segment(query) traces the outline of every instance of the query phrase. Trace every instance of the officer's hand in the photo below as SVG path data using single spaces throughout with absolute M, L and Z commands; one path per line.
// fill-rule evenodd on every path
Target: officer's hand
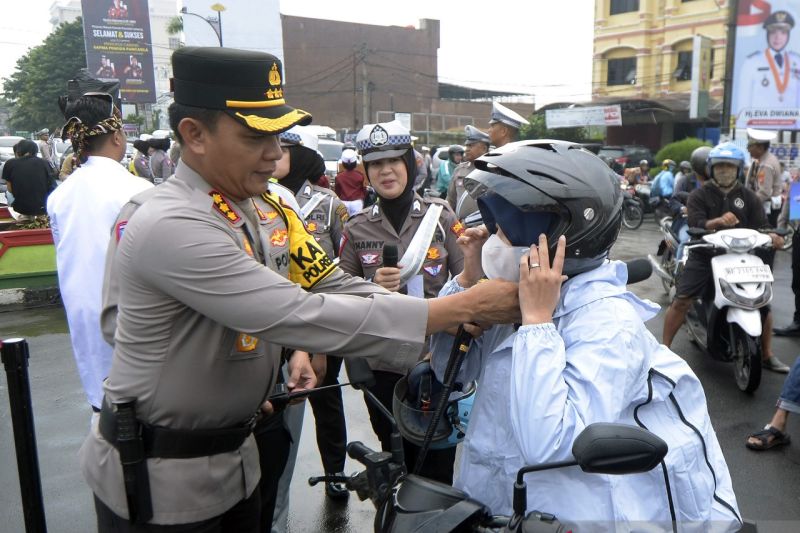
M 771 237 L 772 241 L 772 245 L 774 249 L 780 249 L 784 247 L 785 243 L 785 241 L 783 237 L 774 233 L 769 233 L 770 238 Z
M 296 350 L 290 358 L 287 366 L 289 373 L 289 378 L 286 385 L 290 392 L 297 392 L 303 390 L 311 389 L 316 386 L 317 380 L 307 352 Z
M 553 313 L 560 297 L 561 284 L 568 278 L 562 275 L 566 243 L 565 237 L 561 236 L 558 241 L 555 257 L 551 268 L 546 235 L 540 235 L 538 248 L 532 244 L 529 256 L 521 257 L 520 264 L 520 278 L 519 291 L 523 325 L 536 324 L 551 322 Z
M 400 287 L 400 269 L 393 267 L 382 267 L 377 269 L 373 281 L 375 283 L 390 291 L 395 292 L 399 291 Z
M 469 288 L 484 276 L 482 268 L 482 258 L 481 251 L 484 244 L 489 237 L 489 233 L 485 225 L 467 229 L 457 240 L 457 243 L 460 247 L 464 256 L 464 269 L 458 278 L 458 282 L 462 287 Z
M 499 279 L 481 281 L 465 292 L 470 296 L 473 320 L 485 326 L 496 324 L 508 324 L 519 323 L 521 319 L 519 304 L 519 292 L 517 283 Z
M 726 212 L 719 218 L 721 222 L 724 227 L 733 227 L 740 222 L 737 217 L 731 212 Z

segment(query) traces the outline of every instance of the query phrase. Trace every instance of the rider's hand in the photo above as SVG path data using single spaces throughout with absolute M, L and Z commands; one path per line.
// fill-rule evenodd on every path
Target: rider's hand
M 311 360 L 311 365 L 313 370 L 316 377 L 317 383 L 321 383 L 324 379 L 327 372 L 327 356 L 324 354 L 314 354 Z
M 539 246 L 532 245 L 529 256 L 524 256 L 520 261 L 520 282 L 519 286 L 520 306 L 522 313 L 522 325 L 538 324 L 551 322 L 553 313 L 560 297 L 561 284 L 568 278 L 562 275 L 566 243 L 565 237 L 561 236 L 558 241 L 555 257 L 551 268 L 546 236 L 542 234 L 539 239 Z
M 773 248 L 778 249 L 780 249 L 784 247 L 785 243 L 785 241 L 783 237 L 774 233 L 769 233 L 769 237 L 770 236 L 772 240 L 772 244 Z
M 733 227 L 739 223 L 739 219 L 731 212 L 727 212 L 722 215 L 719 219 L 721 223 L 724 227 Z
M 481 252 L 483 245 L 489 237 L 489 233 L 485 226 L 482 225 L 477 227 L 468 229 L 456 240 L 464 255 L 464 268 L 462 272 L 458 277 L 458 284 L 465 288 L 469 288 L 485 275 L 482 269 Z
M 373 281 L 375 283 L 390 291 L 395 292 L 399 291 L 400 287 L 400 269 L 395 267 L 382 267 L 377 269 Z

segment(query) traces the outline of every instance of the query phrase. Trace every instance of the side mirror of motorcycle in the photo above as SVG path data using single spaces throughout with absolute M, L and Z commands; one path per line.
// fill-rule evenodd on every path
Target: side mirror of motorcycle
M 367 361 L 362 357 L 356 358 L 345 358 L 344 361 L 346 371 L 350 383 L 354 389 L 361 390 L 375 386 L 375 377 Z
M 668 451 L 666 442 L 651 432 L 638 427 L 621 424 L 597 423 L 587 426 L 574 442 L 572 452 L 577 463 L 584 472 L 616 475 L 645 472 L 650 470 L 659 464 Z
M 578 465 L 585 472 L 617 475 L 649 471 L 660 463 L 668 451 L 667 443 L 654 434 L 642 428 L 623 424 L 605 423 L 595 423 L 586 427 L 574 441 L 572 451 L 575 460 L 570 460 L 523 467 L 518 472 L 514 490 L 513 503 L 514 515 L 511 522 L 517 522 L 525 516 L 527 505 L 527 488 L 523 478 L 526 473 Z

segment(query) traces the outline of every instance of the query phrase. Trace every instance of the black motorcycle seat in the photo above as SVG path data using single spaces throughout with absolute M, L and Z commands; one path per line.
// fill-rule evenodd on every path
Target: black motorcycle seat
M 421 512 L 447 509 L 460 502 L 469 498 L 467 494 L 448 485 L 422 477 L 410 474 L 403 481 L 396 495 L 397 504 L 404 510 L 408 512 Z

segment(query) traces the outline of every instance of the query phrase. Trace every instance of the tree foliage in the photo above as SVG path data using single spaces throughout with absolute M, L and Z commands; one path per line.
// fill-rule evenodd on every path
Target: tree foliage
M 549 139 L 562 140 L 576 142 L 582 142 L 588 139 L 589 135 L 586 129 L 581 127 L 549 129 L 546 126 L 545 113 L 538 113 L 528 117 L 530 125 L 523 125 L 520 131 L 520 139 Z
M 666 145 L 659 150 L 655 157 L 656 162 L 659 166 L 664 159 L 672 159 L 677 165 L 682 161 L 690 161 L 691 153 L 697 148 L 703 146 L 709 146 L 709 143 L 693 137 L 688 137 L 683 139 Z
M 33 131 L 46 127 L 53 131 L 61 127 L 65 121 L 57 103 L 58 96 L 66 94 L 66 82 L 74 77 L 78 70 L 86 67 L 82 19 L 78 18 L 75 22 L 62 23 L 39 45 L 31 49 L 17 61 L 15 73 L 3 80 L 4 95 L 12 104 L 12 112 L 9 122 L 13 129 Z

